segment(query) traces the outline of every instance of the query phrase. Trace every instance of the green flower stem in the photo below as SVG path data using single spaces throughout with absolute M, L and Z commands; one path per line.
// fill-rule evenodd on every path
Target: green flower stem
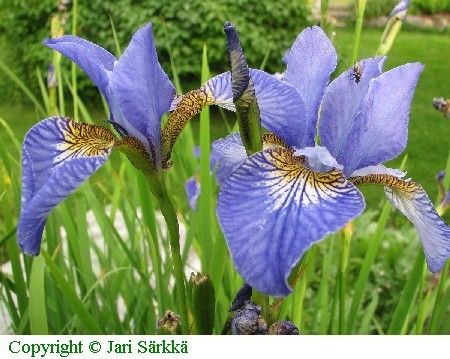
M 73 108 L 74 120 L 77 121 L 79 120 L 78 111 L 78 106 L 77 83 L 77 65 L 74 63 L 72 63 L 71 72 L 72 77 L 73 97 Z M 77 0 L 73 0 L 72 11 L 72 35 L 76 36 L 77 32 Z
M 439 320 L 442 319 L 444 310 L 441 307 L 440 301 L 442 297 L 446 282 L 447 278 L 447 274 L 449 270 L 450 262 L 448 259 L 441 272 L 440 278 L 436 294 L 436 297 L 430 322 L 428 334 L 436 334 L 439 326 Z
M 346 272 L 348 264 L 350 248 L 350 244 L 352 233 L 352 224 L 350 221 L 342 230 L 342 243 L 340 255 L 339 274 L 338 278 L 339 282 L 339 334 L 345 334 L 346 328 L 346 308 L 345 304 L 346 294 Z
M 355 5 L 356 19 L 354 37 L 353 48 L 352 59 L 352 63 L 353 63 L 357 60 L 359 51 L 360 42 L 364 15 L 366 4 L 366 0 L 355 0 Z
M 163 216 L 166 222 L 168 231 L 171 250 L 172 260 L 175 278 L 175 284 L 178 297 L 179 313 L 181 316 L 181 325 L 183 334 L 188 334 L 188 315 L 186 301 L 185 279 L 181 257 L 179 226 L 177 215 L 175 208 L 166 190 L 162 172 L 156 172 L 154 173 L 147 173 L 146 178 L 150 189 L 156 198 Z

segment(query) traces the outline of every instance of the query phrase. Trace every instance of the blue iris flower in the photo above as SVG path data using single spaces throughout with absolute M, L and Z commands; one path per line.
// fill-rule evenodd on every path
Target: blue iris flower
M 106 50 L 86 40 L 73 36 L 45 40 L 44 44 L 66 56 L 80 66 L 97 86 L 108 103 L 112 123 L 123 138 L 119 140 L 109 129 L 99 126 L 76 122 L 64 117 L 54 117 L 44 120 L 33 127 L 25 137 L 22 149 L 22 188 L 21 209 L 17 232 L 18 242 L 25 253 L 32 255 L 39 254 L 44 225 L 51 210 L 78 187 L 106 161 L 112 149 L 116 148 L 125 153 L 138 168 L 145 172 L 160 171 L 165 165 L 162 159 L 161 116 L 169 110 L 175 94 L 174 87 L 159 64 L 152 34 L 152 25 L 149 24 L 136 32 L 122 56 L 118 60 Z
M 198 175 L 193 175 L 186 181 L 185 186 L 185 190 L 190 208 L 195 212 L 197 208 L 197 203 L 201 192 L 201 188 L 200 179 Z M 213 172 L 217 164 L 217 157 L 215 152 L 210 153 L 210 171 Z M 193 152 L 195 157 L 198 159 L 200 158 L 200 146 L 195 146 Z
M 250 69 L 260 110 L 262 125 L 272 133 L 263 136 L 264 149 L 248 157 L 238 133 L 214 142 L 213 149 L 218 155 L 217 181 L 221 186 L 218 201 L 217 214 L 236 267 L 246 282 L 259 291 L 274 296 L 285 296 L 291 292 L 287 277 L 308 248 L 361 214 L 365 206 L 363 197 L 356 186 L 377 183 L 384 186 L 386 195 L 393 205 L 408 217 L 417 229 L 430 271 L 439 272 L 450 254 L 450 229 L 440 218 L 421 186 L 409 180 L 403 180 L 404 173 L 386 167 L 381 164 L 398 156 L 405 149 L 411 101 L 423 64 L 411 62 L 383 73 L 384 57 L 371 58 L 360 61 L 329 83 L 331 73 L 335 70 L 337 59 L 334 47 L 319 26 L 305 29 L 299 36 L 287 56 L 287 68 L 282 81 L 268 83 L 267 76 Z M 221 99 L 219 104 L 232 109 L 231 81 L 229 74 L 221 74 L 207 83 L 215 97 Z M 315 142 L 316 134 L 320 137 L 320 147 Z M 265 95 L 275 93 L 274 97 Z

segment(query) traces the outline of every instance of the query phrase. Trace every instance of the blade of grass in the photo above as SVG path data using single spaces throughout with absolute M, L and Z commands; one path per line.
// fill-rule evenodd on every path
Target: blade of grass
M 423 268 L 425 264 L 425 259 L 423 253 L 419 252 L 416 258 L 415 263 L 407 281 L 405 285 L 402 293 L 400 297 L 393 316 L 387 333 L 390 335 L 396 334 L 400 334 L 402 330 L 407 323 L 407 319 L 411 308 L 414 302 L 414 298 L 420 283 L 421 275 Z
M 77 66 L 73 61 L 71 65 L 72 83 L 73 108 L 74 113 L 73 111 L 74 121 L 78 121 L 79 117 L 78 112 L 78 108 L 77 79 Z M 77 12 L 78 4 L 78 0 L 73 0 L 72 4 L 72 8 L 71 12 L 72 16 L 72 35 L 76 36 L 77 34 L 77 22 L 78 10 Z
M 15 328 L 19 327 L 20 321 L 18 309 L 11 293 L 11 292 L 15 292 L 15 287 L 13 282 L 8 278 L 0 271 L 0 283 L 2 283 L 6 297 L 7 306 L 6 306 L 14 329 Z
M 0 247 L 1 247 L 6 244 L 6 242 L 16 234 L 17 228 L 18 227 L 14 227 L 13 229 L 0 240 Z
M 122 55 L 122 51 L 118 39 L 114 23 L 111 15 L 109 15 L 110 22 L 114 40 L 115 48 L 116 46 L 116 56 L 118 59 Z
M 199 205 L 198 212 L 200 218 L 199 235 L 199 241 L 201 244 L 203 250 L 202 261 L 202 268 L 209 268 L 210 260 L 210 254 L 212 251 L 213 246 L 212 237 L 212 229 L 211 214 L 212 210 L 211 205 L 211 198 L 212 194 L 211 183 L 210 154 L 210 120 L 209 107 L 205 107 L 200 114 L 200 173 L 201 193 L 198 201 Z M 203 48 L 201 78 L 201 82 L 204 83 L 209 79 L 210 73 L 208 63 L 206 43 Z
M 45 275 L 44 268 L 44 261 L 43 256 L 38 256 L 33 259 L 30 281 L 30 288 L 29 311 L 31 334 L 36 335 L 48 335 L 49 333 L 47 322 L 47 317 L 44 282 Z
M 47 87 L 42 79 L 42 74 L 39 68 L 37 68 L 36 71 L 36 75 L 38 82 L 41 94 L 44 104 L 47 115 L 51 114 L 50 113 L 50 104 L 49 95 L 47 89 Z
M 84 326 L 86 330 L 86 334 L 103 334 L 98 324 L 91 315 L 88 311 L 71 286 L 64 277 L 64 275 L 54 262 L 47 252 L 43 249 L 41 249 L 41 253 L 44 258 L 46 263 L 50 270 L 50 272 L 55 280 L 65 298 L 76 314 L 79 320 Z
M 294 291 L 292 307 L 291 313 L 292 317 L 292 322 L 299 328 L 305 328 L 304 321 L 303 308 L 306 291 L 311 274 L 314 269 L 314 264 L 317 250 L 317 246 L 313 246 L 307 253 L 302 261 L 302 267 L 304 262 L 307 267 L 305 271 L 300 282 L 297 286 Z
M 357 316 L 364 293 L 366 284 L 373 264 L 377 255 L 381 240 L 392 206 L 389 201 L 385 201 L 380 215 L 377 224 L 375 231 L 368 242 L 368 246 L 355 286 L 355 291 L 352 300 L 347 320 L 347 333 L 352 335 L 356 321 Z M 400 166 L 400 170 L 404 170 L 407 162 L 407 155 L 405 155 Z
M 436 293 L 436 297 L 428 331 L 428 333 L 433 335 L 438 333 L 439 326 L 444 323 L 445 314 L 450 304 L 450 293 L 449 289 L 444 297 L 443 295 L 446 283 L 445 279 L 447 278 L 446 272 L 448 273 L 450 261 L 447 261 L 443 268 Z
M 365 308 L 365 313 L 361 322 L 361 326 L 360 326 L 358 334 L 361 335 L 366 335 L 370 334 L 370 324 L 373 319 L 379 300 L 379 297 L 376 291 L 369 305 Z
M 4 62 L 0 60 L 0 70 L 2 70 L 7 77 L 9 77 L 24 94 L 35 106 L 40 113 L 40 115 L 45 117 L 47 113 L 45 109 L 30 90 L 26 84 L 11 70 L 9 68 Z

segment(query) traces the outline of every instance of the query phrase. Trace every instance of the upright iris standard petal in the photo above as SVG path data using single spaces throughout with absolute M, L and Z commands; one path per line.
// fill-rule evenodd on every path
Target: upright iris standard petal
M 175 89 L 160 65 L 158 60 L 152 33 L 152 25 L 149 24 L 136 32 L 127 48 L 116 64 L 114 68 L 111 80 L 111 85 L 119 107 L 128 123 L 121 123 L 131 136 L 136 137 L 149 147 L 154 163 L 161 161 L 161 143 L 160 132 L 162 115 L 168 111 L 175 94 Z
M 387 175 L 370 175 L 366 176 L 349 179 L 356 185 L 375 183 L 384 185 L 386 195 L 390 202 L 406 216 L 415 226 L 419 234 L 419 237 L 423 247 L 429 270 L 434 273 L 441 271 L 446 261 L 450 256 L 450 228 L 441 218 L 436 211 L 428 196 L 420 185 L 411 181 L 405 181 L 401 180 L 396 177 Z
M 300 148 L 314 146 L 314 139 L 316 132 L 316 128 L 318 117 L 318 112 L 323 95 L 331 74 L 335 69 L 337 62 L 337 56 L 334 47 L 321 28 L 317 26 L 313 26 L 304 30 L 297 38 L 291 49 L 288 59 L 287 69 L 284 75 L 283 81 L 294 86 L 298 91 L 306 104 L 307 112 L 307 123 L 298 124 L 299 127 L 305 127 L 306 131 L 306 135 L 298 141 L 295 145 Z
M 344 177 L 340 171 L 332 171 L 325 173 L 315 173 L 302 165 L 301 158 L 293 156 L 291 151 L 278 147 L 265 150 L 247 158 L 222 185 L 218 201 L 217 214 L 236 267 L 246 282 L 257 290 L 273 296 L 286 296 L 291 290 L 287 281 L 288 276 L 293 267 L 309 247 L 327 234 L 340 228 L 363 211 L 364 201 L 359 191 L 349 182 Z
M 359 66 L 361 73 L 360 81 L 356 82 L 354 76 L 355 67 L 353 66 L 343 73 L 330 83 L 325 92 L 321 106 L 321 110 L 319 124 L 319 132 L 321 144 L 327 148 L 335 158 L 341 150 L 350 134 L 355 124 L 355 119 L 358 113 L 362 111 L 365 97 L 369 88 L 369 81 L 381 75 L 386 57 L 378 57 L 359 61 L 357 66 Z
M 260 112 L 262 126 L 279 136 L 283 138 L 286 143 L 291 146 L 300 146 L 299 139 L 303 139 L 308 134 L 304 125 L 307 118 L 306 105 L 299 93 L 294 87 L 277 79 L 271 75 L 259 70 L 250 69 L 250 76 L 254 84 Z M 211 79 L 204 85 L 209 91 L 211 95 L 213 103 L 227 109 L 235 111 L 231 86 L 231 74 L 227 72 L 216 76 Z
M 109 103 L 110 101 L 110 93 L 109 76 L 114 67 L 114 63 L 116 59 L 111 53 L 99 46 L 86 40 L 71 35 L 67 35 L 54 39 L 45 39 L 43 44 L 52 49 L 57 51 L 74 62 L 83 69 L 85 73 L 89 76 Z
M 103 164 L 108 157 L 116 141 L 115 136 L 108 129 L 98 126 L 75 122 L 69 119 L 60 117 L 54 117 L 45 120 L 34 126 L 26 135 L 22 150 L 22 181 L 23 185 L 20 216 L 17 231 L 18 241 L 24 252 L 31 255 L 38 255 L 44 225 L 49 212 L 80 185 Z
M 408 125 L 411 102 L 419 76 L 423 69 L 423 65 L 419 63 L 410 63 L 393 69 L 370 81 L 368 91 L 363 102 L 362 111 L 355 117 L 346 138 L 340 139 L 341 144 L 338 152 L 330 151 L 339 163 L 343 165 L 345 174 L 349 175 L 358 169 L 382 163 L 398 156 L 405 148 L 407 141 Z

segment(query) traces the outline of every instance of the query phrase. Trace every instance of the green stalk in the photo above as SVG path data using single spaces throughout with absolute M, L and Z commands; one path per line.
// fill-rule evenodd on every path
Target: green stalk
M 200 175 L 201 191 L 198 203 L 198 207 L 201 223 L 198 229 L 198 234 L 202 249 L 201 262 L 205 269 L 210 267 L 211 254 L 213 250 L 211 214 L 213 212 L 211 203 L 212 191 L 210 163 L 210 148 L 211 144 L 210 135 L 210 120 L 209 107 L 205 107 L 200 114 Z M 202 56 L 201 83 L 205 83 L 210 77 L 210 73 L 208 64 L 206 43 L 204 44 Z
M 342 231 L 343 236 L 342 241 L 342 245 L 340 254 L 339 275 L 338 277 L 339 281 L 339 334 L 346 334 L 346 322 L 345 318 L 346 314 L 345 306 L 346 292 L 346 272 L 348 264 L 349 257 L 351 236 L 352 236 L 351 222 L 349 222 Z
M 387 333 L 390 335 L 396 335 L 401 333 L 407 323 L 410 310 L 414 302 L 414 298 L 419 286 L 420 278 L 425 263 L 425 259 L 423 253 L 419 252 L 416 258 L 414 265 L 400 297 L 394 313 Z
M 435 301 L 431 318 L 430 323 L 428 334 L 436 334 L 439 327 L 439 320 L 443 318 L 443 314 L 445 313 L 445 308 L 441 308 L 442 306 L 441 301 L 442 295 L 444 290 L 447 277 L 447 274 L 449 270 L 450 261 L 447 261 L 442 270 L 436 294 Z
M 74 63 L 72 63 L 71 71 L 72 75 L 73 101 L 74 121 L 78 121 L 78 112 L 77 97 L 78 99 L 77 90 L 77 65 Z M 77 0 L 73 0 L 72 11 L 72 35 L 76 36 L 77 32 Z
M 364 15 L 366 4 L 366 0 L 355 0 L 355 5 L 356 19 L 354 37 L 352 57 L 351 60 L 353 64 L 356 60 L 357 60 L 359 51 L 360 42 Z
M 146 175 L 147 182 L 152 192 L 155 196 L 158 202 L 162 214 L 166 221 L 169 237 L 175 281 L 175 283 L 178 299 L 179 311 L 181 318 L 182 334 L 188 334 L 188 317 L 186 301 L 185 279 L 181 257 L 180 241 L 178 220 L 176 210 L 169 196 L 165 187 L 161 172 L 154 174 Z
M 445 308 L 441 308 L 443 303 L 439 300 L 441 299 L 443 292 L 447 279 L 447 274 L 449 270 L 450 265 L 450 261 L 448 259 L 441 272 L 441 273 L 437 290 L 434 304 L 430 322 L 428 334 L 436 334 L 438 327 L 438 323 L 440 318 L 442 318 L 441 314 Z M 445 170 L 447 175 L 444 177 L 443 182 L 444 190 L 448 192 L 450 185 L 450 151 L 449 149 Z M 442 216 L 444 209 L 438 206 L 437 211 L 440 216 Z
M 427 267 L 426 263 L 424 263 L 421 275 L 420 284 L 419 282 L 418 299 L 417 311 L 416 326 L 416 330 L 415 334 L 417 335 L 422 334 L 423 326 L 425 318 L 426 307 L 424 299 L 424 286 L 427 274 Z

